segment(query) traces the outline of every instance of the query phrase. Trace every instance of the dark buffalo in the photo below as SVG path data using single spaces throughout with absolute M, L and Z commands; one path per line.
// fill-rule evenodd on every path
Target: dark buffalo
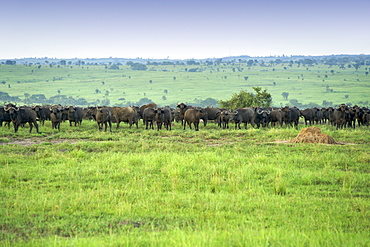
M 321 124 L 323 119 L 324 118 L 323 113 L 321 110 L 321 109 L 315 107 L 313 108 L 314 114 L 314 122 L 317 124 Z
M 321 108 L 320 110 L 320 112 L 321 110 L 323 115 L 322 120 L 325 125 L 329 119 L 329 113 L 327 108 Z
M 348 108 L 346 105 L 342 104 L 337 108 L 334 109 L 334 124 L 338 130 L 339 129 L 345 127 L 346 121 L 347 123 L 348 115 L 347 117 L 348 112 Z
M 283 122 L 287 125 L 290 125 L 292 128 L 294 124 L 294 127 L 298 128 L 299 120 L 301 114 L 298 108 L 295 107 L 291 108 L 287 106 L 281 109 L 282 113 Z
M 346 124 L 348 127 L 355 128 L 356 124 L 357 114 L 355 109 L 351 107 L 352 108 L 348 107 L 347 111 L 346 120 Z
M 224 110 L 221 111 L 219 119 L 219 126 L 223 128 L 224 129 L 225 129 L 229 128 L 229 124 L 231 117 L 232 119 L 232 113 L 231 115 L 229 111 L 224 109 Z
M 117 123 L 117 130 L 119 127 L 120 122 L 123 122 L 128 123 L 130 128 L 131 128 L 134 123 L 138 129 L 138 122 L 139 120 L 137 111 L 135 108 L 131 107 L 127 106 L 129 107 L 122 107 L 124 108 L 118 107 L 113 107 L 112 112 L 112 119 L 114 119 L 114 122 Z
M 151 107 L 146 107 L 148 108 L 145 108 L 142 114 L 143 118 L 143 121 L 146 129 L 154 129 L 154 123 L 156 120 L 156 113 L 157 113 L 155 109 Z
M 83 116 L 83 112 L 81 107 L 76 107 L 70 106 L 66 109 L 68 109 L 68 119 L 71 127 L 73 122 L 74 124 L 74 126 L 80 125 L 82 124 Z
M 186 127 L 186 124 L 188 124 L 190 129 L 192 129 L 191 124 L 193 124 L 196 131 L 199 131 L 199 126 L 200 118 L 206 114 L 203 109 L 189 109 L 185 111 L 184 116 L 184 131 Z
M 364 113 L 362 118 L 363 124 L 363 125 L 368 126 L 369 126 L 370 122 L 370 110 L 366 108 L 362 110 L 364 111 Z
M 283 123 L 282 115 L 282 112 L 280 110 L 276 109 L 275 109 L 270 112 L 270 118 L 271 126 L 275 126 L 277 122 L 280 126 L 281 127 Z
M 355 121 L 357 121 L 358 126 L 364 125 L 363 122 L 363 118 L 364 112 L 363 108 L 361 108 L 356 105 L 353 108 L 353 109 L 355 113 L 355 119 L 356 117 Z
M 219 108 L 207 107 L 203 109 L 206 114 L 202 117 L 205 127 L 207 124 L 208 120 L 219 121 L 220 117 L 221 111 Z
M 181 117 L 180 112 L 180 108 L 179 110 L 178 108 L 174 110 L 174 121 L 177 123 L 181 121 L 182 120 Z
M 158 130 L 160 130 L 162 127 L 163 124 L 166 129 L 167 130 L 171 130 L 172 114 L 170 109 L 168 108 L 159 108 L 155 110 L 156 114 L 155 118 L 156 120 Z
M 255 110 L 252 108 L 238 108 L 233 112 L 233 116 L 232 119 L 235 123 L 235 129 L 241 129 L 240 124 L 243 123 L 244 123 L 245 130 L 246 128 L 247 130 L 247 125 L 248 123 L 254 126 Z
M 10 113 L 4 110 L 6 109 L 2 106 L 0 106 L 0 127 L 2 127 L 2 123 L 5 122 L 5 126 L 7 124 L 10 129 L 10 125 L 11 119 L 9 114 Z
M 304 119 L 304 120 L 306 126 L 308 122 L 311 126 L 315 119 L 315 111 L 313 109 L 309 108 L 307 109 L 301 110 L 300 112 Z
M 50 120 L 50 106 L 44 106 L 37 105 L 32 107 L 32 109 L 37 113 L 37 117 L 42 125 L 44 125 L 45 120 Z
M 255 120 L 253 120 L 257 127 L 258 129 L 261 125 L 263 127 L 267 127 L 270 122 L 270 110 L 266 108 L 255 107 L 254 110 L 255 110 L 254 119 Z
M 334 108 L 330 107 L 327 108 L 328 116 L 328 120 L 330 125 L 335 126 L 335 119 L 334 112 Z
M 59 132 L 60 130 L 60 124 L 62 121 L 62 107 L 59 105 L 55 105 L 50 108 L 50 118 L 52 125 L 52 129 L 58 129 Z
M 26 123 L 29 123 L 30 128 L 29 132 L 31 133 L 32 130 L 34 125 L 38 134 L 39 132 L 40 134 L 37 121 L 37 116 L 36 112 L 31 109 L 33 108 L 26 107 L 22 107 L 20 108 L 13 106 L 5 108 L 7 109 L 4 110 L 9 113 L 11 119 L 14 126 L 15 134 L 18 130 L 19 126 L 20 126 Z

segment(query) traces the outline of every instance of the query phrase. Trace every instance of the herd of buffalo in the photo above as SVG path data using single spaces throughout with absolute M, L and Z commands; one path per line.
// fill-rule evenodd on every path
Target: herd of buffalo
M 40 106 L 16 106 L 16 104 L 9 103 L 4 106 L 0 106 L 0 127 L 3 122 L 9 126 L 12 121 L 16 133 L 19 127 L 28 122 L 31 133 L 34 125 L 39 134 L 39 126 L 38 122 L 43 125 L 46 120 L 52 121 L 52 129 L 60 130 L 60 123 L 64 121 L 69 121 L 70 125 L 74 124 L 74 126 L 81 125 L 83 119 L 92 119 L 96 121 L 100 131 L 107 131 L 108 125 L 111 132 L 113 122 L 119 128 L 120 122 L 128 123 L 130 127 L 135 124 L 138 129 L 138 122 L 142 119 L 146 129 L 154 129 L 154 124 L 159 131 L 163 127 L 171 131 L 172 121 L 181 122 L 184 131 L 187 125 L 197 131 L 199 130 L 199 124 L 202 120 L 205 127 L 210 119 L 220 127 L 224 129 L 229 128 L 229 123 L 234 123 L 236 128 L 241 128 L 240 125 L 244 123 L 244 129 L 249 124 L 257 128 L 270 126 L 284 125 L 298 127 L 300 118 L 304 119 L 305 125 L 312 124 L 330 124 L 338 129 L 346 127 L 354 128 L 363 125 L 369 126 L 370 110 L 365 107 L 354 106 L 352 107 L 342 104 L 337 107 L 319 108 L 312 108 L 301 110 L 295 107 L 284 107 L 280 108 L 268 107 L 261 107 L 239 108 L 232 111 L 226 109 L 210 107 L 203 108 L 190 106 L 183 103 L 177 105 L 176 109 L 168 107 L 158 108 L 156 104 L 152 103 L 139 107 L 135 106 L 121 107 L 89 107 L 85 108 L 72 106 L 66 107 L 60 105 Z

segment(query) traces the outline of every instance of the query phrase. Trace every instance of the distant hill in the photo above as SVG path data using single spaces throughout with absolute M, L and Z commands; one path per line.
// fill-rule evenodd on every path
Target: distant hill
M 306 59 L 322 62 L 335 61 L 339 63 L 342 62 L 349 62 L 364 61 L 368 66 L 370 63 L 370 55 L 360 54 L 355 55 L 345 54 L 341 54 L 339 55 L 306 56 L 302 55 L 283 56 L 270 56 L 252 57 L 247 55 L 233 56 L 218 58 L 190 59 L 185 59 L 181 60 L 177 59 L 158 59 L 134 58 L 117 58 L 113 57 L 105 58 L 53 58 L 45 57 L 39 58 L 35 57 L 11 59 L 0 59 L 0 63 L 4 64 L 8 61 L 14 61 L 18 64 L 39 64 L 43 65 L 52 63 L 57 64 L 64 60 L 66 63 L 77 64 L 83 62 L 83 64 L 99 65 L 106 64 L 120 64 L 124 65 L 129 62 L 146 64 L 151 62 L 162 63 L 166 62 L 171 63 L 185 64 L 189 61 L 195 61 L 200 63 L 211 62 L 228 62 L 226 63 L 235 62 L 246 62 L 250 60 L 255 60 L 267 62 L 279 60 L 283 62 L 288 61 L 303 61 Z

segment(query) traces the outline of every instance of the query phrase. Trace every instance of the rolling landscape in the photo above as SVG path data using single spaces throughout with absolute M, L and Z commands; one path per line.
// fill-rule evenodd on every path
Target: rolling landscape
M 1 1 L 0 81 L 0 247 L 11 247 L 133 247 L 251 247 L 370 247 L 370 33 L 366 30 L 370 6 L 369 0 L 338 1 L 328 0 L 294 1 L 254 0 L 172 1 L 65 0 L 61 1 L 29 0 Z
M 39 123 L 40 134 L 21 127 L 16 134 L 13 128 L 3 125 L 0 130 L 0 246 L 6 246 L 347 246 L 370 246 L 370 168 L 370 128 L 365 125 L 339 129 L 325 122 L 314 124 L 335 140 L 335 144 L 295 143 L 290 142 L 305 126 L 302 118 L 297 128 L 287 125 L 256 128 L 248 125 L 247 129 L 235 129 L 232 122 L 229 128 L 223 129 L 211 122 L 204 126 L 201 122 L 199 132 L 192 129 L 183 130 L 181 123 L 172 122 L 172 130 L 146 130 L 141 119 L 137 128 L 123 123 L 118 129 L 114 122 L 112 132 L 98 131 L 96 121 L 84 118 L 81 125 L 72 126 L 66 121 L 60 124 L 60 130 L 52 129 L 51 122 Z M 261 87 L 271 93 L 274 106 L 297 106 L 301 108 L 335 106 L 340 104 L 369 106 L 368 60 L 359 61 L 353 56 L 347 63 L 328 64 L 323 60 L 307 65 L 298 60 L 291 62 L 274 58 L 272 62 L 252 59 L 243 61 L 234 58 L 223 61 L 173 61 L 145 61 L 99 61 L 68 61 L 40 59 L 32 61 L 18 61 L 14 64 L 0 64 L 1 100 L 18 104 L 39 105 L 57 104 L 87 106 L 114 106 L 139 105 L 154 102 L 161 106 L 175 106 L 180 101 L 196 105 L 217 107 L 219 100 L 226 100 L 243 89 L 252 92 L 252 87 Z M 144 66 L 145 70 L 134 69 Z
M 109 58 L 105 59 L 52 59 L 44 58 L 34 59 L 2 60 L 0 67 L 0 100 L 7 102 L 16 102 L 20 104 L 54 104 L 88 106 L 98 105 L 117 106 L 139 105 L 154 102 L 160 106 L 170 106 L 174 107 L 181 102 L 204 107 L 210 105 L 218 108 L 218 101 L 230 99 L 233 94 L 243 90 L 253 92 L 252 87 L 260 87 L 267 90 L 272 96 L 272 106 L 279 107 L 287 105 L 302 108 L 336 106 L 343 103 L 351 105 L 369 106 L 370 81 L 369 76 L 370 57 L 365 55 L 331 56 L 311 57 L 307 56 L 291 57 L 262 57 L 258 58 L 244 57 L 231 57 L 216 59 L 192 60 L 164 60 L 128 59 Z

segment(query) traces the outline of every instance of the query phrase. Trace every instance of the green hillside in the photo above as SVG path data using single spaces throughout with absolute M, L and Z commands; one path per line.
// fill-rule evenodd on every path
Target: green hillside
M 221 63 L 210 63 L 202 62 L 191 65 L 184 63 L 165 65 L 147 65 L 147 70 L 134 70 L 132 66 L 111 63 L 107 64 L 87 63 L 83 65 L 77 65 L 73 63 L 62 65 L 54 63 L 5 65 L 0 64 L 0 101 L 18 101 L 29 104 L 38 103 L 43 104 L 50 103 L 49 98 L 53 99 L 52 103 L 83 105 L 131 105 L 150 100 L 160 105 L 173 105 L 179 102 L 185 102 L 197 104 L 206 104 L 214 101 L 205 101 L 208 97 L 217 100 L 226 100 L 241 90 L 253 91 L 252 87 L 259 86 L 271 93 L 274 106 L 286 105 L 307 106 L 321 105 L 326 106 L 346 103 L 369 106 L 370 78 L 368 74 L 369 66 L 363 65 L 356 68 L 349 63 L 344 65 L 329 65 L 322 63 L 317 63 L 310 65 L 287 61 L 280 63 L 259 61 L 252 63 L 229 62 Z M 282 96 L 284 92 L 289 94 L 287 100 Z

